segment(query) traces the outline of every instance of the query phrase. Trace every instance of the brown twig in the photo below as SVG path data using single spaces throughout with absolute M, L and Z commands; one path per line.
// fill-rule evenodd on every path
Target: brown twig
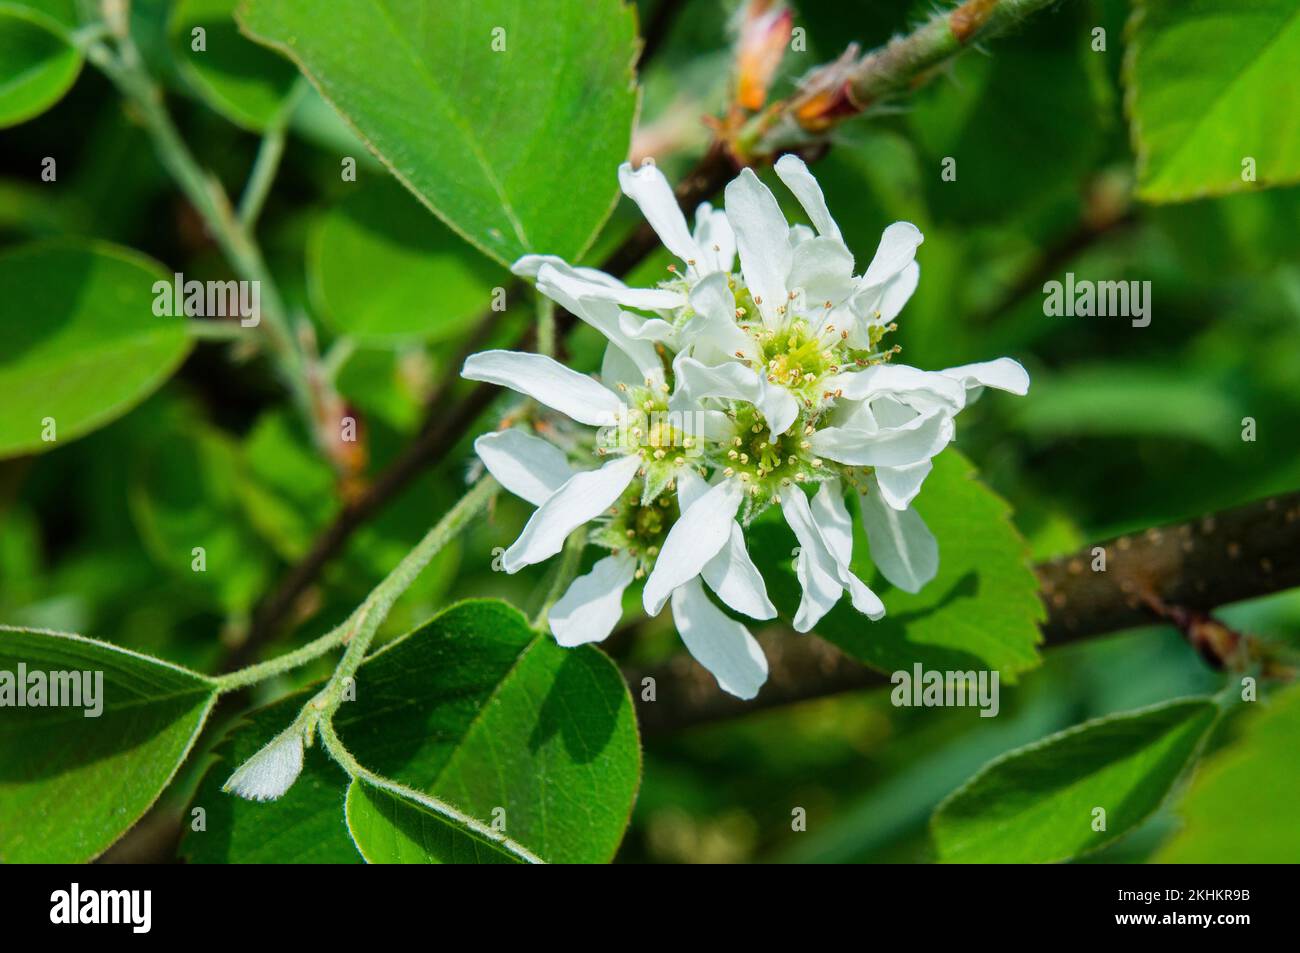
M 1048 648 L 1165 619 L 1181 627 L 1196 649 L 1218 667 L 1232 663 L 1241 645 L 1232 632 L 1210 617 L 1211 610 L 1242 600 L 1300 586 L 1300 492 L 1270 498 L 1185 523 L 1151 529 L 1087 547 L 1072 555 L 1040 563 L 1036 568 L 1049 616 L 1042 628 Z M 756 700 L 745 702 L 721 692 L 710 675 L 686 655 L 654 669 L 625 669 L 644 735 L 657 735 L 757 710 L 889 683 L 885 676 L 856 662 L 819 637 L 768 631 L 759 636 L 769 660 L 770 677 Z M 644 678 L 654 677 L 656 701 L 642 700 Z

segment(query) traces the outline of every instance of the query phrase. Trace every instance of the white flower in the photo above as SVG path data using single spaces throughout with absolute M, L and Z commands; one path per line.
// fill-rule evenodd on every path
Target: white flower
M 643 608 L 654 616 L 667 604 L 686 647 L 731 694 L 752 698 L 766 679 L 767 664 L 755 638 L 713 600 L 744 616 L 765 621 L 777 615 L 747 548 L 743 527 L 775 505 L 799 542 L 795 568 L 803 594 L 792 624 L 809 632 L 846 592 L 854 608 L 873 620 L 885 615 L 884 604 L 851 569 L 853 528 L 845 494 L 855 494 L 873 560 L 888 582 L 915 593 L 938 572 L 938 544 L 912 505 L 936 455 L 955 437 L 954 417 L 987 386 L 1026 394 L 1029 376 L 1011 358 L 931 372 L 891 363 L 897 349 L 879 346 L 920 279 L 915 256 L 922 234 L 907 222 L 890 225 L 861 275 L 816 181 L 800 159 L 786 155 L 776 163 L 776 174 L 801 205 L 813 227 L 788 225 L 772 192 L 747 168 L 727 186 L 725 212 L 702 203 L 690 230 L 668 183 L 654 165 L 621 166 L 618 180 L 680 265 L 655 288 L 633 288 L 595 269 L 573 266 L 554 256 L 526 255 L 512 269 L 608 340 L 599 381 L 539 355 L 490 351 L 469 358 L 463 376 L 509 387 L 562 415 L 544 420 L 547 440 L 516 427 L 480 437 L 475 446 L 482 461 L 505 488 L 538 507 L 502 562 L 509 573 L 557 554 L 572 531 L 590 523 L 589 540 L 610 553 L 572 583 L 548 614 L 551 630 L 562 646 L 602 640 L 617 626 L 627 587 L 644 576 Z

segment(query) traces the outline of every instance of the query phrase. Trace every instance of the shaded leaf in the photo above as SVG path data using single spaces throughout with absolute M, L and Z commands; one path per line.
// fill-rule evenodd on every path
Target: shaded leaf
M 297 76 L 294 66 L 282 57 L 251 41 L 240 33 L 232 16 L 239 0 L 180 0 L 173 10 L 168 30 L 173 54 L 181 72 L 208 104 L 227 119 L 248 129 L 262 130 L 276 118 Z M 203 29 L 203 50 L 194 50 L 194 29 Z
M 625 829 L 640 775 L 640 756 L 631 702 L 618 670 L 595 648 L 561 649 L 550 637 L 531 631 L 520 612 L 497 600 L 460 603 L 369 658 L 357 673 L 355 701 L 345 703 L 334 720 L 342 742 L 366 769 L 416 791 L 434 796 L 490 827 L 500 817 L 505 835 L 545 860 L 556 862 L 602 862 L 611 859 Z M 218 790 L 232 769 L 290 723 L 309 694 L 305 691 L 260 711 L 224 742 L 193 803 L 208 810 L 208 831 L 188 833 L 182 850 L 194 861 L 296 861 L 318 852 L 341 855 L 346 776 L 314 748 L 309 750 L 302 779 L 279 801 L 261 804 L 238 801 Z M 420 840 L 403 840 L 403 857 Z M 364 850 L 379 851 L 363 833 Z
M 457 236 L 424 210 L 415 199 L 393 182 L 385 179 L 350 194 L 323 218 L 313 238 L 308 257 L 308 278 L 324 316 L 335 329 L 366 343 L 385 343 L 413 339 L 446 339 L 460 332 L 492 304 L 492 288 L 508 284 L 510 275 L 467 249 Z
M 71 87 L 80 73 L 83 57 L 67 38 L 67 23 L 57 16 L 58 3 L 49 14 L 26 4 L 0 2 L 0 128 L 15 125 L 37 116 L 58 102 Z
M 361 853 L 369 863 L 515 863 L 520 861 L 496 845 L 448 822 L 445 818 L 414 800 L 359 780 L 353 780 L 347 792 L 346 817 L 348 830 Z
M 202 676 L 166 662 L 72 634 L 0 627 L 0 673 L 12 673 L 16 681 L 22 663 L 30 681 L 32 673 L 91 673 L 78 679 L 81 692 L 102 676 L 102 687 L 96 695 L 101 714 L 86 718 L 88 697 L 81 695 L 82 707 L 6 707 L 0 720 L 0 861 L 7 863 L 66 863 L 90 861 L 110 846 L 147 811 L 185 759 L 216 697 L 215 684 Z M 0 698 L 4 698 L 4 677 L 0 674 Z
M 1062 861 L 1099 848 L 1137 827 L 1159 807 L 1199 750 L 1202 742 L 1217 716 L 1218 708 L 1210 699 L 1185 699 L 1087 722 L 995 759 L 936 809 L 931 828 L 940 859 L 948 862 L 1021 863 Z M 1096 830 L 1098 808 L 1104 811 L 1104 829 Z

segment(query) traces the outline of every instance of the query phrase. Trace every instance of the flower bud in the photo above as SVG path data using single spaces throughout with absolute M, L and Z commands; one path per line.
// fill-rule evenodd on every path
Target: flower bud
M 739 105 L 750 111 L 756 111 L 763 106 L 774 75 L 783 58 L 792 34 L 793 15 L 790 10 L 767 0 L 754 0 L 747 8 L 738 46 L 736 99 Z

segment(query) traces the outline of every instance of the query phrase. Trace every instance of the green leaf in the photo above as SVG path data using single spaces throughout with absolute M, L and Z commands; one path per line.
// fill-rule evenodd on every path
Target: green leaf
M 256 131 L 262 130 L 276 118 L 297 76 L 295 67 L 282 57 L 251 41 L 240 33 L 232 16 L 239 0 L 180 0 L 173 11 L 168 30 L 172 52 L 182 74 L 213 109 L 237 125 Z M 194 50 L 194 29 L 203 29 L 203 50 Z
M 83 61 L 82 55 L 69 41 L 64 24 L 54 17 L 23 4 L 0 2 L 0 128 L 16 125 L 38 115 L 57 103 L 71 87 L 79 75 Z
M 458 233 L 504 265 L 531 251 L 575 258 L 589 245 L 617 199 L 616 166 L 626 157 L 636 105 L 632 66 L 637 47 L 634 10 L 619 0 L 449 0 L 438 5 L 415 0 L 371 0 L 337 8 L 324 17 L 316 0 L 244 0 L 237 16 L 247 32 L 295 60 L 408 189 Z
M 532 631 L 519 611 L 497 600 L 460 603 L 367 659 L 356 676 L 356 701 L 345 703 L 334 720 L 342 742 L 364 768 L 413 790 L 440 799 L 488 826 L 503 818 L 504 834 L 544 860 L 556 862 L 605 862 L 613 856 L 627 823 L 640 775 L 640 755 L 631 701 L 616 667 L 596 648 L 561 649 L 549 636 Z M 207 810 L 207 831 L 188 833 L 182 849 L 194 862 L 298 861 L 306 858 L 344 860 L 351 850 L 342 813 L 348 777 L 316 748 L 309 749 L 302 776 L 283 798 L 270 803 L 249 803 L 220 792 L 221 784 L 239 764 L 287 726 L 311 693 L 306 690 L 258 712 L 218 748 L 218 760 L 203 781 L 193 803 Z M 380 839 L 394 836 L 375 828 L 369 813 L 361 850 L 381 857 Z M 403 803 L 399 828 L 410 832 L 412 822 Z M 421 842 L 407 838 L 400 843 L 403 853 Z
M 220 790 L 233 771 L 291 722 L 309 695 L 300 693 L 249 714 L 222 741 L 213 753 L 217 758 L 205 774 L 191 802 L 189 812 L 201 807 L 205 821 L 202 830 L 187 829 L 180 852 L 191 863 L 361 863 L 362 859 L 343 824 L 344 797 L 350 779 L 318 744 L 305 750 L 302 772 L 287 793 L 277 800 L 260 803 L 247 801 Z
M 1300 4 L 1293 0 L 1256 0 L 1246 7 L 1236 0 L 1138 0 L 1129 31 L 1131 37 L 1124 71 L 1131 136 L 1137 156 L 1138 196 L 1150 202 L 1180 201 L 1300 181 L 1300 129 L 1293 94 L 1295 65 L 1300 59 Z M 1254 159 L 1255 181 L 1243 181 L 1243 161 Z
M 860 661 L 882 671 L 910 670 L 914 663 L 941 670 L 996 669 L 1005 683 L 1040 663 L 1036 646 L 1041 640 L 1038 625 L 1045 615 L 1028 555 L 1028 547 L 1010 522 L 1008 504 L 976 479 L 973 466 L 951 447 L 939 456 L 914 505 L 939 543 L 939 568 L 936 577 L 914 595 L 891 587 L 871 566 L 865 535 L 855 519 L 854 569 L 882 597 L 888 614 L 874 623 L 854 610 L 845 597 L 814 630 Z M 773 600 L 783 618 L 791 619 L 799 603 L 801 590 L 793 569 L 794 538 L 782 523 L 773 522 L 752 527 L 751 552 L 761 568 Z
M 276 567 L 271 551 L 260 540 L 251 514 L 264 508 L 268 492 L 254 481 L 237 445 L 225 434 L 205 424 L 193 414 L 175 414 L 159 427 L 159 441 L 139 454 L 127 496 L 134 521 L 151 556 L 183 585 L 198 587 L 211 595 L 226 613 L 245 617 L 272 577 Z M 203 570 L 195 571 L 196 548 L 202 548 Z
M 947 862 L 1023 863 L 1062 861 L 1100 848 L 1138 826 L 1156 811 L 1197 753 L 1219 710 L 1210 699 L 1183 699 L 1087 722 L 995 759 L 936 809 L 931 828 L 940 858 Z M 1105 830 L 1094 830 L 1098 808 L 1105 810 Z
M 444 817 L 415 800 L 355 779 L 349 787 L 346 800 L 346 819 L 348 830 L 363 857 L 370 863 L 518 863 L 518 859 L 491 842 L 455 826 Z
M 57 243 L 25 245 L 0 257 L 0 288 L 5 289 L 5 316 L 0 322 L 0 392 L 6 396 L 4 412 L 0 417 L 0 457 L 47 450 L 116 419 L 161 385 L 187 354 L 191 343 L 183 319 L 153 314 L 153 283 L 170 280 L 153 261 L 131 251 L 104 244 Z M 53 419 L 57 441 L 42 440 L 47 418 Z
M 71 634 L 0 627 L 0 671 L 18 676 L 20 663 L 25 666 L 30 689 L 33 673 L 92 673 L 78 680 L 84 691 L 103 678 L 92 707 L 67 707 L 14 707 L 16 696 L 9 698 L 0 721 L 0 863 L 69 863 L 90 861 L 109 847 L 149 809 L 185 759 L 216 697 L 216 685 L 202 676 L 166 662 Z M 5 698 L 5 680 L 0 676 L 0 699 Z M 97 717 L 85 716 L 97 706 L 103 706 Z
M 1261 710 L 1251 714 L 1239 740 L 1207 760 L 1199 769 L 1180 807 L 1185 826 L 1153 859 L 1159 863 L 1295 863 L 1300 856 L 1300 765 L 1295 748 L 1300 734 L 1300 686 L 1293 686 L 1258 705 Z
M 335 329 L 365 343 L 384 344 L 413 339 L 445 340 L 461 332 L 492 303 L 492 288 L 508 283 L 508 273 L 467 249 L 457 236 L 426 212 L 411 196 L 390 179 L 383 179 L 348 196 L 321 220 L 308 252 L 308 278 L 322 313 Z

